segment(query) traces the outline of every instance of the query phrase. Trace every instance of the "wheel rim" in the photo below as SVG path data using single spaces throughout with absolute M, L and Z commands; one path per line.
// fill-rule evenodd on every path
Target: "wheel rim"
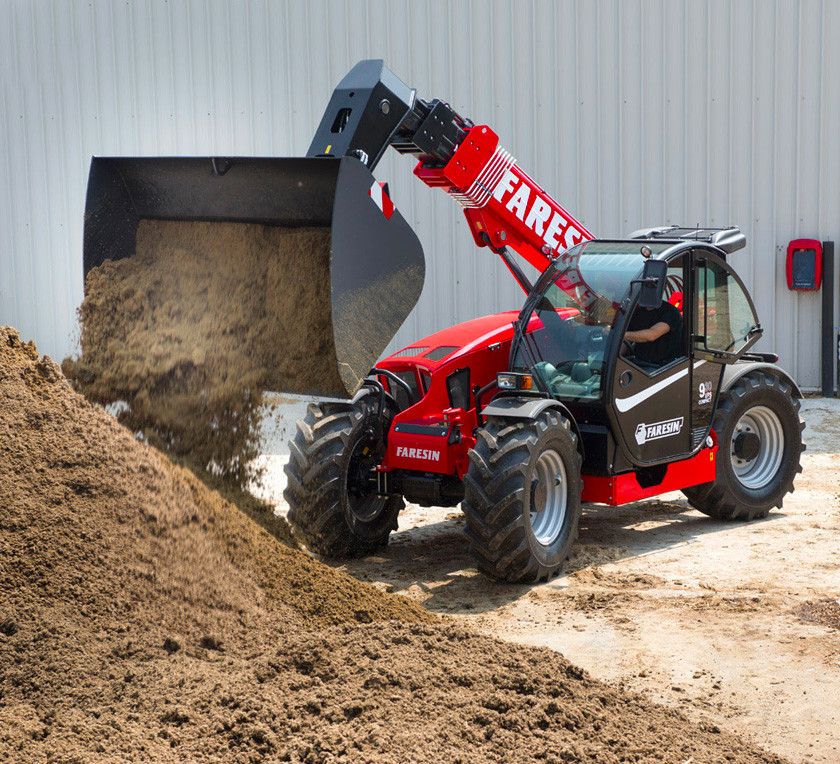
M 346 482 L 347 505 L 350 512 L 356 519 L 364 523 L 368 523 L 376 519 L 386 505 L 387 499 L 379 496 L 371 489 L 367 478 L 371 470 L 375 467 L 379 460 L 375 446 L 375 439 L 363 435 L 353 446 L 348 462 Z
M 746 488 L 759 489 L 768 485 L 776 475 L 783 461 L 785 442 L 784 431 L 780 420 L 776 413 L 764 406 L 756 406 L 746 411 L 737 422 L 732 434 L 731 443 L 731 460 L 734 473 L 739 482 Z M 758 440 L 757 453 L 745 455 L 737 453 L 737 445 L 739 438 L 755 435 Z
M 567 494 L 568 484 L 565 467 L 559 454 L 554 449 L 541 452 L 536 464 L 536 475 L 531 487 L 531 500 L 530 523 L 535 538 L 542 545 L 549 546 L 557 539 L 563 526 L 567 509 Z

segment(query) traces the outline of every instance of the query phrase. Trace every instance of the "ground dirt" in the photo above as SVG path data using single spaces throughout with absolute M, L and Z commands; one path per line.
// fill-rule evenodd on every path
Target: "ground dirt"
M 483 633 L 517 643 L 553 648 L 600 679 L 616 682 L 705 723 L 736 730 L 773 751 L 799 761 L 832 763 L 840 761 L 840 602 L 840 400 L 808 399 L 803 405 L 808 447 L 794 494 L 765 520 L 747 524 L 718 522 L 690 509 L 680 493 L 620 508 L 585 507 L 580 536 L 564 575 L 547 584 L 531 587 L 498 585 L 477 574 L 468 553 L 459 510 L 407 507 L 390 547 L 382 554 L 337 566 L 361 579 L 424 604 L 430 611 L 448 614 Z M 281 455 L 261 457 L 275 481 L 263 485 L 264 496 L 274 499 L 283 514 Z
M 408 761 L 781 762 L 710 722 L 693 723 L 676 709 L 660 707 L 643 697 L 593 679 L 552 650 L 518 646 L 480 634 L 453 619 L 436 617 L 408 598 L 388 594 L 283 545 L 220 496 L 73 391 L 57 366 L 7 328 L 0 333 L 0 762 L 210 761 L 401 762 Z

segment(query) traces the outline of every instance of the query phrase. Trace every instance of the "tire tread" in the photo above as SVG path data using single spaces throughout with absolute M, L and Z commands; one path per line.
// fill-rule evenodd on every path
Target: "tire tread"
M 362 556 L 376 551 L 387 545 L 390 531 L 396 528 L 396 516 L 405 504 L 400 497 L 390 497 L 389 506 L 383 514 L 386 520 L 380 533 L 373 538 L 362 538 L 354 534 L 347 521 L 342 503 L 343 484 L 342 457 L 348 447 L 351 432 L 368 413 L 364 399 L 359 404 L 349 407 L 330 403 L 309 405 L 304 419 L 298 421 L 295 436 L 289 447 L 289 460 L 284 468 L 287 479 L 284 497 L 289 506 L 288 520 L 293 529 L 310 550 L 324 557 L 337 559 Z
M 548 429 L 563 431 L 570 440 L 577 458 L 575 480 L 571 482 L 580 490 L 581 457 L 575 434 L 568 419 L 559 412 L 550 409 L 534 420 L 514 421 L 490 418 L 478 432 L 477 443 L 469 455 L 470 467 L 465 479 L 465 496 L 462 507 L 466 520 L 466 531 L 471 553 L 479 570 L 493 578 L 511 583 L 534 583 L 548 580 L 560 572 L 563 562 L 550 566 L 542 564 L 532 553 L 529 545 L 523 503 L 528 484 L 528 467 L 538 446 L 540 437 Z M 571 511 L 576 512 L 571 529 L 572 543 L 576 537 L 581 504 L 578 495 L 570 504 Z

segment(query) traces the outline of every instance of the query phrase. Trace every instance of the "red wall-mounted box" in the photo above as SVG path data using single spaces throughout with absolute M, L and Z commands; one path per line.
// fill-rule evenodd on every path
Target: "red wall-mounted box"
M 820 290 L 822 275 L 822 246 L 820 241 L 815 239 L 798 239 L 790 241 L 787 251 L 786 272 L 788 289 L 802 291 Z

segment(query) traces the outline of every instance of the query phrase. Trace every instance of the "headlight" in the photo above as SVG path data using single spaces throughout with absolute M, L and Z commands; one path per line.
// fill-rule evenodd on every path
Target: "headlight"
M 531 390 L 534 386 L 532 375 L 528 374 L 512 373 L 508 372 L 497 375 L 497 385 L 500 390 Z

